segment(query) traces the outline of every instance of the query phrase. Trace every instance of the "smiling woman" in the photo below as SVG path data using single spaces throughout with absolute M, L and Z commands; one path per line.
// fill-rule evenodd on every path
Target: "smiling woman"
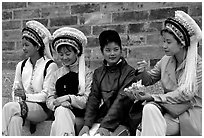
M 26 120 L 37 123 L 45 120 L 49 117 L 48 109 L 45 102 L 47 97 L 48 89 L 48 84 L 50 79 L 50 75 L 58 68 L 54 62 L 50 62 L 52 58 L 50 51 L 49 42 L 51 34 L 45 26 L 40 23 L 36 21 L 32 20 L 27 22 L 25 27 L 22 31 L 22 38 L 23 50 L 28 59 L 19 62 L 16 67 L 15 77 L 13 85 L 12 94 L 13 102 L 10 102 L 4 105 L 2 112 L 2 134 L 10 136 L 21 136 L 22 125 L 26 118 Z M 35 125 L 31 125 L 30 129 L 32 134 L 35 130 Z M 46 68 L 46 74 L 44 74 L 44 69 L 48 62 L 52 63 Z
M 90 88 L 92 80 L 92 72 L 89 68 L 85 66 L 84 54 L 83 50 L 87 43 L 87 39 L 85 35 L 79 30 L 74 28 L 68 27 L 64 27 L 57 30 L 53 33 L 53 41 L 52 45 L 59 57 L 62 62 L 63 66 L 53 73 L 52 77 L 50 81 L 50 89 L 47 101 L 47 106 L 55 112 L 55 119 L 52 125 L 50 136 L 71 136 L 76 135 L 77 130 L 75 130 L 76 121 L 75 118 L 77 117 L 81 118 L 84 117 L 85 111 L 85 107 L 88 96 L 90 92 Z

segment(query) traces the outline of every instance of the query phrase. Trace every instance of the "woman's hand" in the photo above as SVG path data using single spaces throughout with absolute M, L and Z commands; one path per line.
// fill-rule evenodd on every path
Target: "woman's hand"
M 61 107 L 62 106 L 66 108 L 72 109 L 71 103 L 67 101 L 65 101 L 61 103 Z
M 82 126 L 84 127 L 80 130 L 79 135 L 80 136 L 85 135 L 89 135 L 87 136 L 91 135 L 89 133 L 89 127 L 87 126 Z
M 137 69 L 140 74 L 142 72 L 145 71 L 148 65 L 148 64 L 144 59 L 143 61 L 137 62 L 138 69 L 137 67 Z
M 100 134 L 100 136 L 110 136 L 110 131 L 108 129 L 101 127 L 96 131 L 97 132 L 93 135 Z
M 14 95 L 18 97 L 21 97 L 22 99 L 26 99 L 24 98 L 26 97 L 24 89 L 19 88 L 14 90 Z
M 137 100 L 141 100 L 142 101 L 147 100 L 145 101 L 150 101 L 154 100 L 152 96 L 148 93 L 144 92 L 139 92 L 135 95 Z
M 62 103 L 66 101 L 71 102 L 69 95 L 63 95 L 65 96 L 57 97 L 53 103 L 55 106 L 58 106 Z

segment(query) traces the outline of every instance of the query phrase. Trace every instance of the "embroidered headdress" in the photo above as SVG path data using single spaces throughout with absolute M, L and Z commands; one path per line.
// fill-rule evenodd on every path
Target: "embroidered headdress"
M 187 47 L 188 51 L 187 49 L 186 63 L 184 72 L 179 80 L 179 83 L 180 89 L 185 90 L 188 92 L 195 91 L 196 89 L 196 79 L 197 59 L 197 49 L 198 43 L 202 38 L 202 32 L 199 26 L 198 25 L 189 15 L 182 11 L 175 11 L 175 17 L 173 18 L 168 18 L 165 22 L 165 29 L 167 29 L 174 33 L 177 38 L 179 39 L 183 46 Z
M 76 49 L 79 57 L 79 77 L 78 75 L 79 81 L 80 91 L 85 91 L 85 65 L 84 52 L 84 48 L 87 44 L 87 38 L 84 34 L 84 33 L 77 29 L 70 27 L 63 27 L 61 28 L 56 30 L 53 34 L 53 40 L 52 45 L 56 52 L 58 50 L 59 46 L 65 44 L 71 46 Z
M 45 47 L 45 57 L 46 55 L 48 59 L 49 58 L 53 60 L 51 48 L 49 44 L 50 38 L 51 40 L 51 35 L 48 29 L 43 25 L 40 22 L 33 20 L 26 22 L 26 26 L 27 27 L 23 28 L 22 33 L 22 37 L 27 37 L 31 39 L 37 43 L 39 47 Z

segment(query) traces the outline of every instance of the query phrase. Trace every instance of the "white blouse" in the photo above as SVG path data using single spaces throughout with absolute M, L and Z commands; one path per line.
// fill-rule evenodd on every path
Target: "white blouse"
M 58 69 L 57 64 L 55 63 L 51 63 L 47 69 L 45 79 L 44 76 L 44 71 L 46 63 L 50 60 L 44 56 L 36 61 L 35 67 L 33 69 L 33 65 L 31 63 L 30 58 L 25 62 L 25 66 L 23 68 L 22 75 L 21 72 L 21 66 L 23 61 L 21 61 L 17 64 L 16 69 L 12 95 L 14 101 L 19 101 L 19 97 L 15 97 L 14 94 L 14 89 L 19 88 L 24 88 L 26 96 L 26 101 L 39 102 L 45 102 L 47 97 L 48 91 L 48 86 L 50 78 L 52 73 Z
M 77 63 L 74 64 L 74 65 L 67 67 L 68 66 L 63 66 L 53 73 L 53 74 L 50 80 L 49 91 L 48 98 L 46 104 L 47 102 L 47 107 L 52 110 L 54 110 L 55 106 L 53 104 L 54 101 L 57 96 L 56 97 L 56 92 L 55 85 L 58 79 L 70 72 L 70 71 L 78 73 L 79 68 Z M 78 95 L 69 94 L 69 96 L 71 99 L 71 105 L 75 107 L 80 109 L 84 109 L 85 108 L 88 97 L 91 91 L 91 87 L 93 71 L 86 67 L 85 70 L 86 74 L 85 79 L 85 90 L 84 92 L 80 91 L 80 87 L 79 90 Z M 68 80 L 66 81 L 70 81 L 72 80 Z

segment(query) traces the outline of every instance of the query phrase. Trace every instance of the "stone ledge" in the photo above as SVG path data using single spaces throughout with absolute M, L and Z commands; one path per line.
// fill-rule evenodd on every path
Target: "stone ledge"
M 49 136 L 50 134 L 51 127 L 52 123 L 52 121 L 45 121 L 37 124 L 36 127 L 36 132 L 32 134 L 30 133 L 29 128 L 29 121 L 26 121 L 24 126 L 23 127 L 22 132 L 22 136 Z

